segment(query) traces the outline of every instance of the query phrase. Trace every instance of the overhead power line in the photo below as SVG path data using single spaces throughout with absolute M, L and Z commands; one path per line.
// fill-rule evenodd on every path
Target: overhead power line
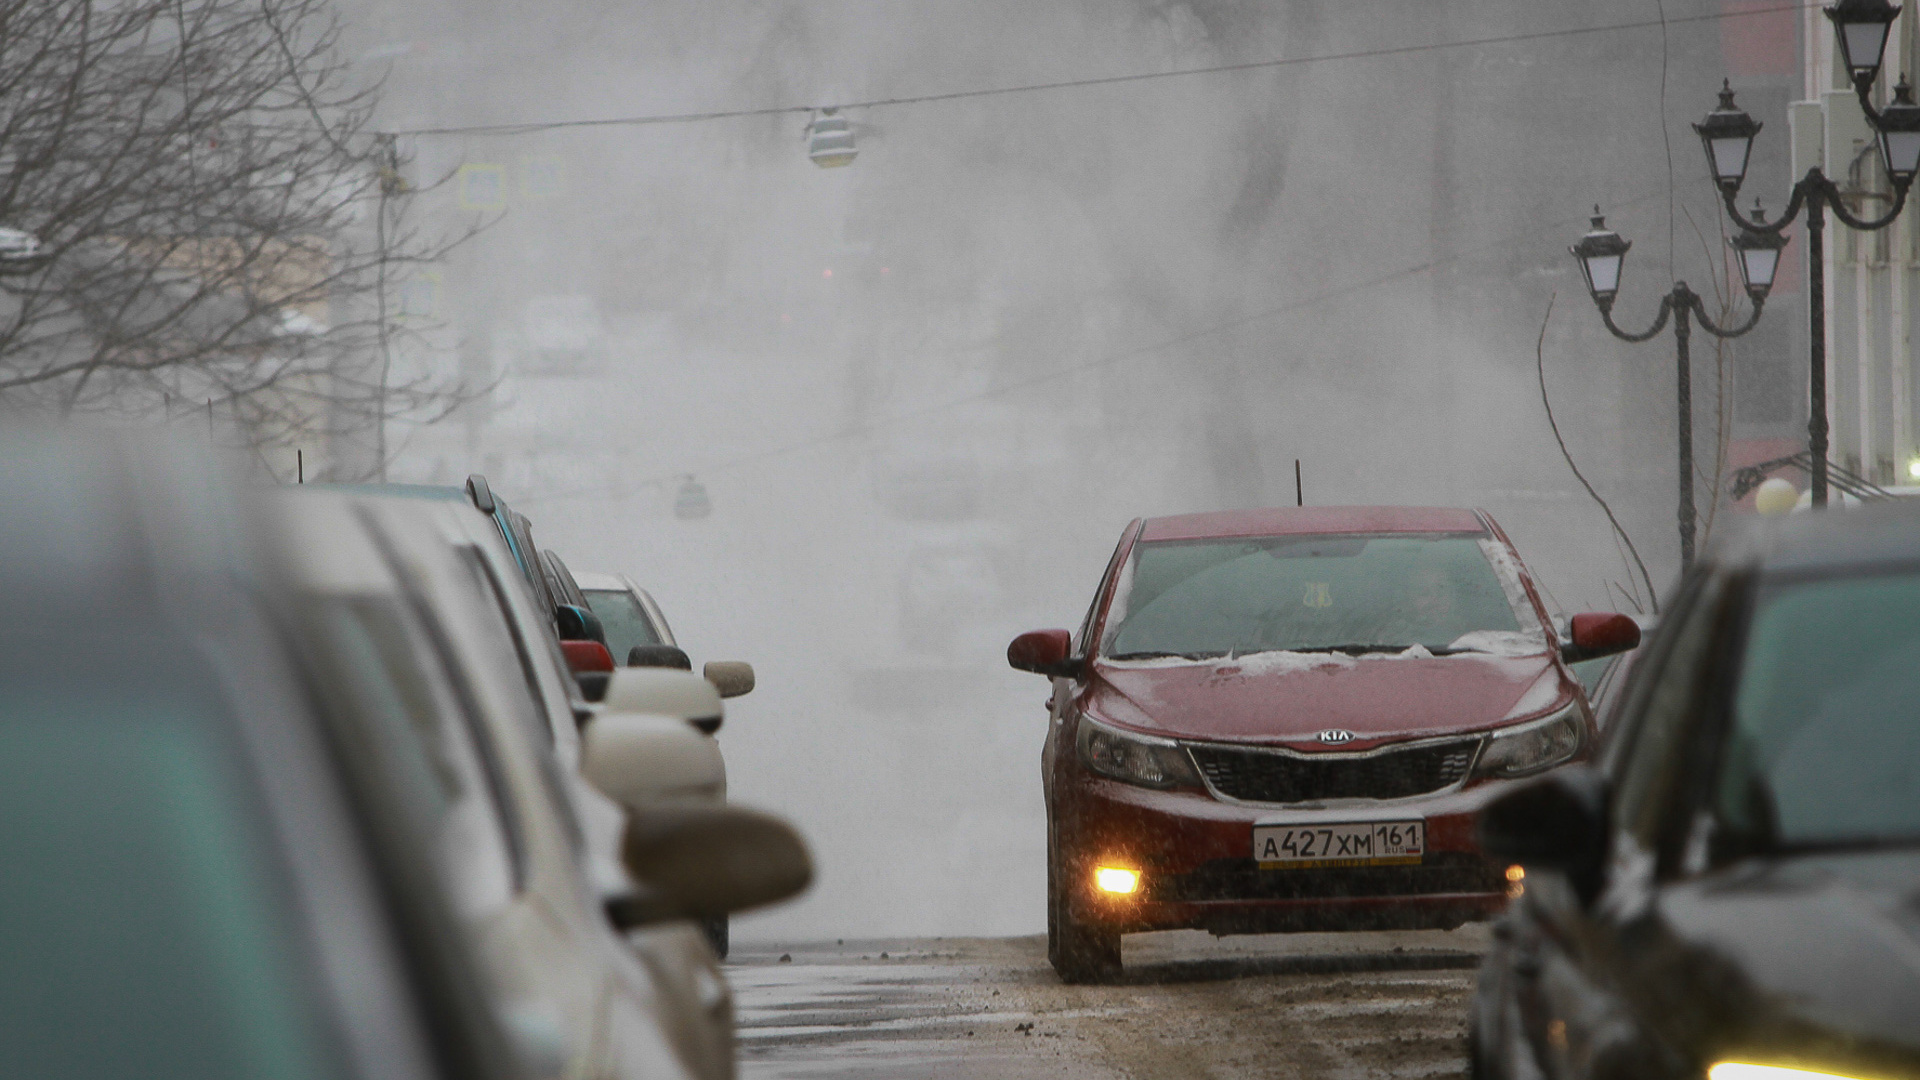
M 1069 80 L 858 101 L 622 117 L 440 127 L 397 131 L 392 134 L 415 136 L 513 136 L 565 129 L 698 123 L 730 119 L 812 113 L 828 108 L 847 110 L 905 106 L 1270 69 L 1288 66 L 1390 57 L 1441 50 L 1490 46 L 1746 18 L 1800 11 L 1819 6 L 1818 2 L 1733 10 L 1678 18 L 1637 20 L 1596 26 L 1493 36 L 1453 41 L 1352 51 L 1157 72 Z

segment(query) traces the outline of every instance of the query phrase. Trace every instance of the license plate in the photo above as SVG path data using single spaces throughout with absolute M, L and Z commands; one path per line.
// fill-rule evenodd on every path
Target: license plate
M 1288 825 L 1256 825 L 1253 830 L 1253 856 L 1262 869 L 1291 869 L 1321 867 L 1345 867 L 1420 864 L 1424 853 L 1424 821 L 1375 822 L 1355 823 L 1323 823 Z

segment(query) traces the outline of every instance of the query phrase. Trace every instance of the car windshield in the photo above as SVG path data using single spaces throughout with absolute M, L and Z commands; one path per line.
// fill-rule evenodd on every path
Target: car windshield
M 1171 656 L 1202 658 L 1280 650 L 1400 651 L 1417 644 L 1433 651 L 1537 651 L 1545 646 L 1531 612 L 1523 612 L 1517 581 L 1508 586 L 1491 562 L 1484 537 L 1455 534 L 1396 534 L 1388 535 L 1326 535 L 1150 542 L 1139 544 L 1108 619 L 1102 655 L 1121 660 Z
M 1920 699 L 1920 573 L 1823 579 L 1777 587 L 1762 594 L 1749 632 L 1715 790 L 1718 821 L 1751 848 L 1824 847 L 1920 840 L 1920 723 L 1915 723 L 1914 702 Z
M 625 664 L 632 647 L 663 644 L 635 595 L 625 590 L 590 590 L 583 590 L 591 610 L 601 621 L 610 651 L 618 663 Z
M 159 674 L 143 679 L 74 680 L 56 664 L 38 672 L 21 663 L 0 668 L 0 880 L 0 1029 L 0 1074 L 88 1080 L 139 1076 L 159 1080 L 220 1080 L 270 1076 L 311 1080 L 340 1074 L 315 1023 L 314 986 L 263 830 L 220 704 Z

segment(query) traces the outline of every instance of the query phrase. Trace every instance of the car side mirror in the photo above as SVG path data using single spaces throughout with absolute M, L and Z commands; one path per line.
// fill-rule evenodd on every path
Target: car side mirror
M 587 608 L 570 604 L 560 604 L 555 607 L 554 615 L 556 634 L 561 641 L 587 640 L 605 644 L 604 628 L 597 616 Z
M 754 689 L 756 684 L 755 672 L 751 664 L 740 661 L 710 661 L 703 665 L 702 676 L 715 686 L 722 698 L 732 698 L 746 695 Z
M 1072 646 L 1070 633 L 1062 628 L 1026 632 L 1013 639 L 1007 650 L 1008 663 L 1015 669 L 1054 677 L 1077 678 L 1084 674 L 1085 660 L 1069 656 Z
M 631 648 L 626 659 L 626 666 L 648 668 L 665 668 L 692 671 L 691 660 L 684 651 L 674 646 L 664 645 L 638 645 Z
M 602 700 L 607 713 L 637 713 L 676 718 L 711 735 L 720 728 L 724 714 L 720 691 L 713 683 L 691 672 L 666 668 L 626 667 L 614 672 Z
M 589 672 L 612 672 L 614 668 L 613 658 L 607 647 L 599 642 L 590 640 L 564 640 L 559 643 L 570 672 L 577 676 Z
M 629 810 L 639 812 L 678 802 L 716 803 L 724 799 L 726 784 L 724 761 L 718 746 L 678 717 L 602 712 L 582 732 L 581 770 L 594 786 Z
M 1562 659 L 1569 663 L 1595 659 L 1629 651 L 1641 644 L 1641 632 L 1637 623 L 1629 616 L 1618 613 L 1581 613 L 1571 617 L 1568 639 L 1562 646 Z
M 788 899 L 806 888 L 812 877 L 811 857 L 799 833 L 781 819 L 761 812 L 729 806 L 663 807 L 629 816 L 621 853 L 629 871 L 648 888 L 645 898 L 634 898 L 654 920 L 670 918 L 715 918 Z
M 1518 786 L 1487 803 L 1479 813 L 1478 828 L 1481 850 L 1496 860 L 1531 868 L 1563 871 L 1584 903 L 1590 903 L 1599 891 L 1607 852 L 1608 786 L 1603 776 L 1589 765 L 1575 763 Z

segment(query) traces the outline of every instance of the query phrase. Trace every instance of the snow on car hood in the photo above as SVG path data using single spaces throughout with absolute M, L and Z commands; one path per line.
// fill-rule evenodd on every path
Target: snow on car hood
M 1196 660 L 1176 657 L 1121 661 L 1094 660 L 1088 711 L 1123 724 L 1185 738 L 1273 743 L 1317 743 L 1318 731 L 1346 729 L 1357 737 L 1341 749 L 1360 749 L 1375 742 L 1490 727 L 1512 716 L 1524 697 L 1544 708 L 1571 695 L 1537 635 L 1504 633 L 1495 640 L 1456 643 L 1455 647 L 1488 650 L 1437 656 L 1418 645 L 1399 653 L 1352 656 L 1340 653 L 1275 651 L 1237 657 Z

